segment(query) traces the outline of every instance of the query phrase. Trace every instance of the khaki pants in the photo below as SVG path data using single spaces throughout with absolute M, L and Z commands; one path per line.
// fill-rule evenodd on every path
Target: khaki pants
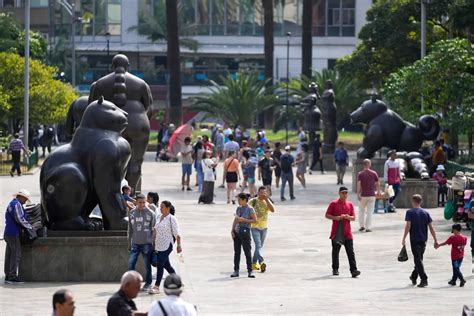
M 363 195 L 359 203 L 359 221 L 360 227 L 365 227 L 363 228 L 369 229 L 371 228 L 372 220 L 372 216 L 374 208 L 375 202 L 375 196 L 364 197 Z

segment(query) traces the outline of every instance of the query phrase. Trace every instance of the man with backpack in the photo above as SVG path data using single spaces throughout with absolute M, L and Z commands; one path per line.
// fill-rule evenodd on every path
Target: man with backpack
M 286 198 L 284 196 L 286 182 L 288 182 L 291 200 L 295 199 L 294 195 L 293 180 L 293 173 L 292 168 L 294 164 L 294 159 L 290 152 L 290 147 L 288 144 L 285 148 L 285 152 L 281 155 L 280 159 L 281 175 L 281 201 L 286 201 Z

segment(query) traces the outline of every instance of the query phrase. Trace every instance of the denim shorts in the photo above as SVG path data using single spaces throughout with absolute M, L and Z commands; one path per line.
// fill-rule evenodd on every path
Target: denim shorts
M 190 175 L 192 174 L 192 164 L 182 164 L 182 174 L 185 175 L 187 174 Z

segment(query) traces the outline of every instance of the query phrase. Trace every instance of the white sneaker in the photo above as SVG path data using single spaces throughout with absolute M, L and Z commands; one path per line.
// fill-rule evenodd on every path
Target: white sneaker
M 158 294 L 160 293 L 159 288 L 158 286 L 153 286 L 152 288 L 151 286 L 148 292 L 148 294 Z
M 145 284 L 141 289 L 140 291 L 144 292 L 148 292 L 150 290 L 151 286 L 150 284 Z

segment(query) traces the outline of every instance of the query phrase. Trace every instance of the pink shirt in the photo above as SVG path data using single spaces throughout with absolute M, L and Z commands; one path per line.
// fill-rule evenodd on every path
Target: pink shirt
M 358 173 L 358 179 L 356 180 L 360 181 L 361 187 L 361 196 L 364 197 L 368 197 L 375 196 L 376 183 L 380 180 L 379 179 L 377 174 L 375 171 L 368 169 L 369 170 L 364 170 Z
M 347 214 L 351 216 L 355 216 L 354 207 L 352 203 L 348 201 L 343 202 L 340 198 L 335 200 L 331 201 L 327 209 L 326 214 L 334 216 L 339 216 L 343 214 Z M 344 220 L 342 221 L 344 237 L 347 240 L 351 240 L 353 239 L 350 222 L 349 220 Z M 331 232 L 330 239 L 334 239 L 337 229 L 338 225 L 340 221 L 333 220 Z

